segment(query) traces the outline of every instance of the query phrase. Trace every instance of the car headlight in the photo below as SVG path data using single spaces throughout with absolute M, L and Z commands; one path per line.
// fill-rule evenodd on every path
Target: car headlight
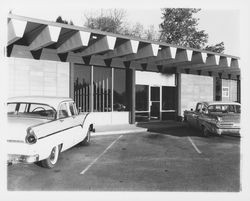
M 37 141 L 37 137 L 32 129 L 33 128 L 28 128 L 27 130 L 27 134 L 25 139 L 26 143 L 31 144 L 35 144 Z

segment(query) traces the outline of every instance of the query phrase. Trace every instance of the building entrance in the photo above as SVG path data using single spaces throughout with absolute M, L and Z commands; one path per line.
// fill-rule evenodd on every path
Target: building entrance
M 150 120 L 160 120 L 160 87 L 156 86 L 152 86 L 151 85 L 150 90 L 151 88 L 150 93 L 151 91 L 150 96 Z
M 160 86 L 140 85 L 136 85 L 136 121 L 139 122 L 155 121 L 164 120 L 174 120 L 176 115 L 176 106 L 177 104 L 175 99 L 176 87 Z

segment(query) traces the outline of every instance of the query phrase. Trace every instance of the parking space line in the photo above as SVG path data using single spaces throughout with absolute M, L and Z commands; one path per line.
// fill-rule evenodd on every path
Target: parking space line
M 192 139 L 188 136 L 188 138 L 190 142 L 194 148 L 197 152 L 197 153 L 201 154 L 202 153 L 195 144 Z
M 87 166 L 80 174 L 82 174 L 82 175 L 92 166 L 107 152 L 123 135 L 120 135 L 117 139 L 112 142 L 100 155 Z

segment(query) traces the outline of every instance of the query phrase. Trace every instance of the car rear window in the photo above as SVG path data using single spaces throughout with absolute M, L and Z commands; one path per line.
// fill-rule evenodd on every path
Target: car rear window
M 56 111 L 51 107 L 47 105 L 43 104 L 29 103 L 8 103 L 8 115 L 11 116 L 20 116 L 35 118 L 39 118 L 52 119 L 50 120 L 55 119 L 56 115 Z

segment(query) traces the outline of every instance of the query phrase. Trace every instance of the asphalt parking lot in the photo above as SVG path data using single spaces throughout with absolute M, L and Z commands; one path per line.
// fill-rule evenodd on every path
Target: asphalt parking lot
M 99 136 L 93 137 L 91 145 L 87 147 L 76 146 L 61 154 L 57 166 L 53 169 L 45 169 L 33 164 L 28 165 L 24 164 L 13 165 L 8 167 L 7 182 L 8 190 L 13 191 L 103 191 L 183 191 L 216 192 L 236 192 L 240 191 L 240 138 L 232 136 L 219 136 L 201 137 L 197 131 L 188 128 L 184 127 L 165 129 L 151 129 L 150 132 L 126 134 Z

